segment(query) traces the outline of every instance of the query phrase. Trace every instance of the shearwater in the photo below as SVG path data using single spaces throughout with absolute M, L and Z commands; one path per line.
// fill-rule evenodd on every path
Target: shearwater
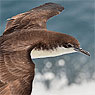
M 8 20 L 5 31 L 4 32 L 2 36 L 0 36 L 0 95 L 30 95 L 32 91 L 32 84 L 34 77 L 34 72 L 35 66 L 32 60 L 33 59 L 38 58 L 52 57 L 59 56 L 64 54 L 76 52 L 76 51 L 81 52 L 89 56 L 90 56 L 90 53 L 86 51 L 85 51 L 81 48 L 79 43 L 78 40 L 73 37 L 69 35 L 57 32 L 49 31 L 46 28 L 46 23 L 48 19 L 56 15 L 61 13 L 64 8 L 64 7 L 58 4 L 54 3 L 46 3 L 42 5 L 31 10 L 27 12 L 16 15 L 9 19 Z

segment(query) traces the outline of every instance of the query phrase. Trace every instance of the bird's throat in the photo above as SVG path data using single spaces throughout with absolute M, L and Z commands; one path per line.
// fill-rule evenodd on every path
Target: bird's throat
M 65 54 L 76 52 L 73 48 L 68 48 L 62 47 L 58 47 L 54 49 L 52 50 L 53 49 L 45 50 L 40 49 L 42 50 L 33 49 L 31 52 L 31 57 L 32 59 L 41 58 L 52 57 L 59 56 Z

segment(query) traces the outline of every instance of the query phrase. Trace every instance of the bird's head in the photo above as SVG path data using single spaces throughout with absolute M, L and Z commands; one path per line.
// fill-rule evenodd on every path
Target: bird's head
M 79 41 L 75 38 L 69 35 L 65 34 L 63 34 L 63 47 L 64 47 L 69 50 L 73 50 L 73 52 L 80 52 L 85 54 L 89 56 L 90 56 L 90 53 L 87 51 L 83 50 L 80 46 L 80 45 Z

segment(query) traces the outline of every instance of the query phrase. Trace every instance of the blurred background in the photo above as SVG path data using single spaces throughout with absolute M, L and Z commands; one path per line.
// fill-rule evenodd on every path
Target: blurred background
M 65 8 L 63 12 L 59 15 L 56 16 L 52 18 L 47 22 L 47 26 L 48 30 L 55 31 L 68 34 L 78 39 L 80 43 L 82 48 L 90 52 L 91 54 L 91 56 L 89 57 L 85 55 L 79 53 L 75 53 L 61 56 L 52 58 L 48 58 L 40 59 L 33 60 L 36 65 L 36 70 L 35 68 L 36 73 L 34 82 L 33 87 L 33 94 L 31 95 L 95 95 L 95 49 L 95 39 L 94 41 L 95 31 L 94 29 L 95 25 L 95 1 L 93 0 L 0 0 L 0 36 L 3 33 L 6 25 L 7 19 L 18 14 L 25 12 L 35 7 L 48 2 L 52 2 L 60 4 Z

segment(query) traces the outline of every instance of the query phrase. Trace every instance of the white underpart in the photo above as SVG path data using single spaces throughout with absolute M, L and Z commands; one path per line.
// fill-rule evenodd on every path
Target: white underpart
M 53 57 L 58 56 L 65 54 L 76 52 L 74 49 L 75 48 L 68 48 L 60 47 L 55 48 L 57 49 L 51 50 L 52 49 L 48 50 L 39 50 L 35 49 L 37 50 L 33 49 L 31 52 L 31 57 L 32 59 L 39 58 Z

